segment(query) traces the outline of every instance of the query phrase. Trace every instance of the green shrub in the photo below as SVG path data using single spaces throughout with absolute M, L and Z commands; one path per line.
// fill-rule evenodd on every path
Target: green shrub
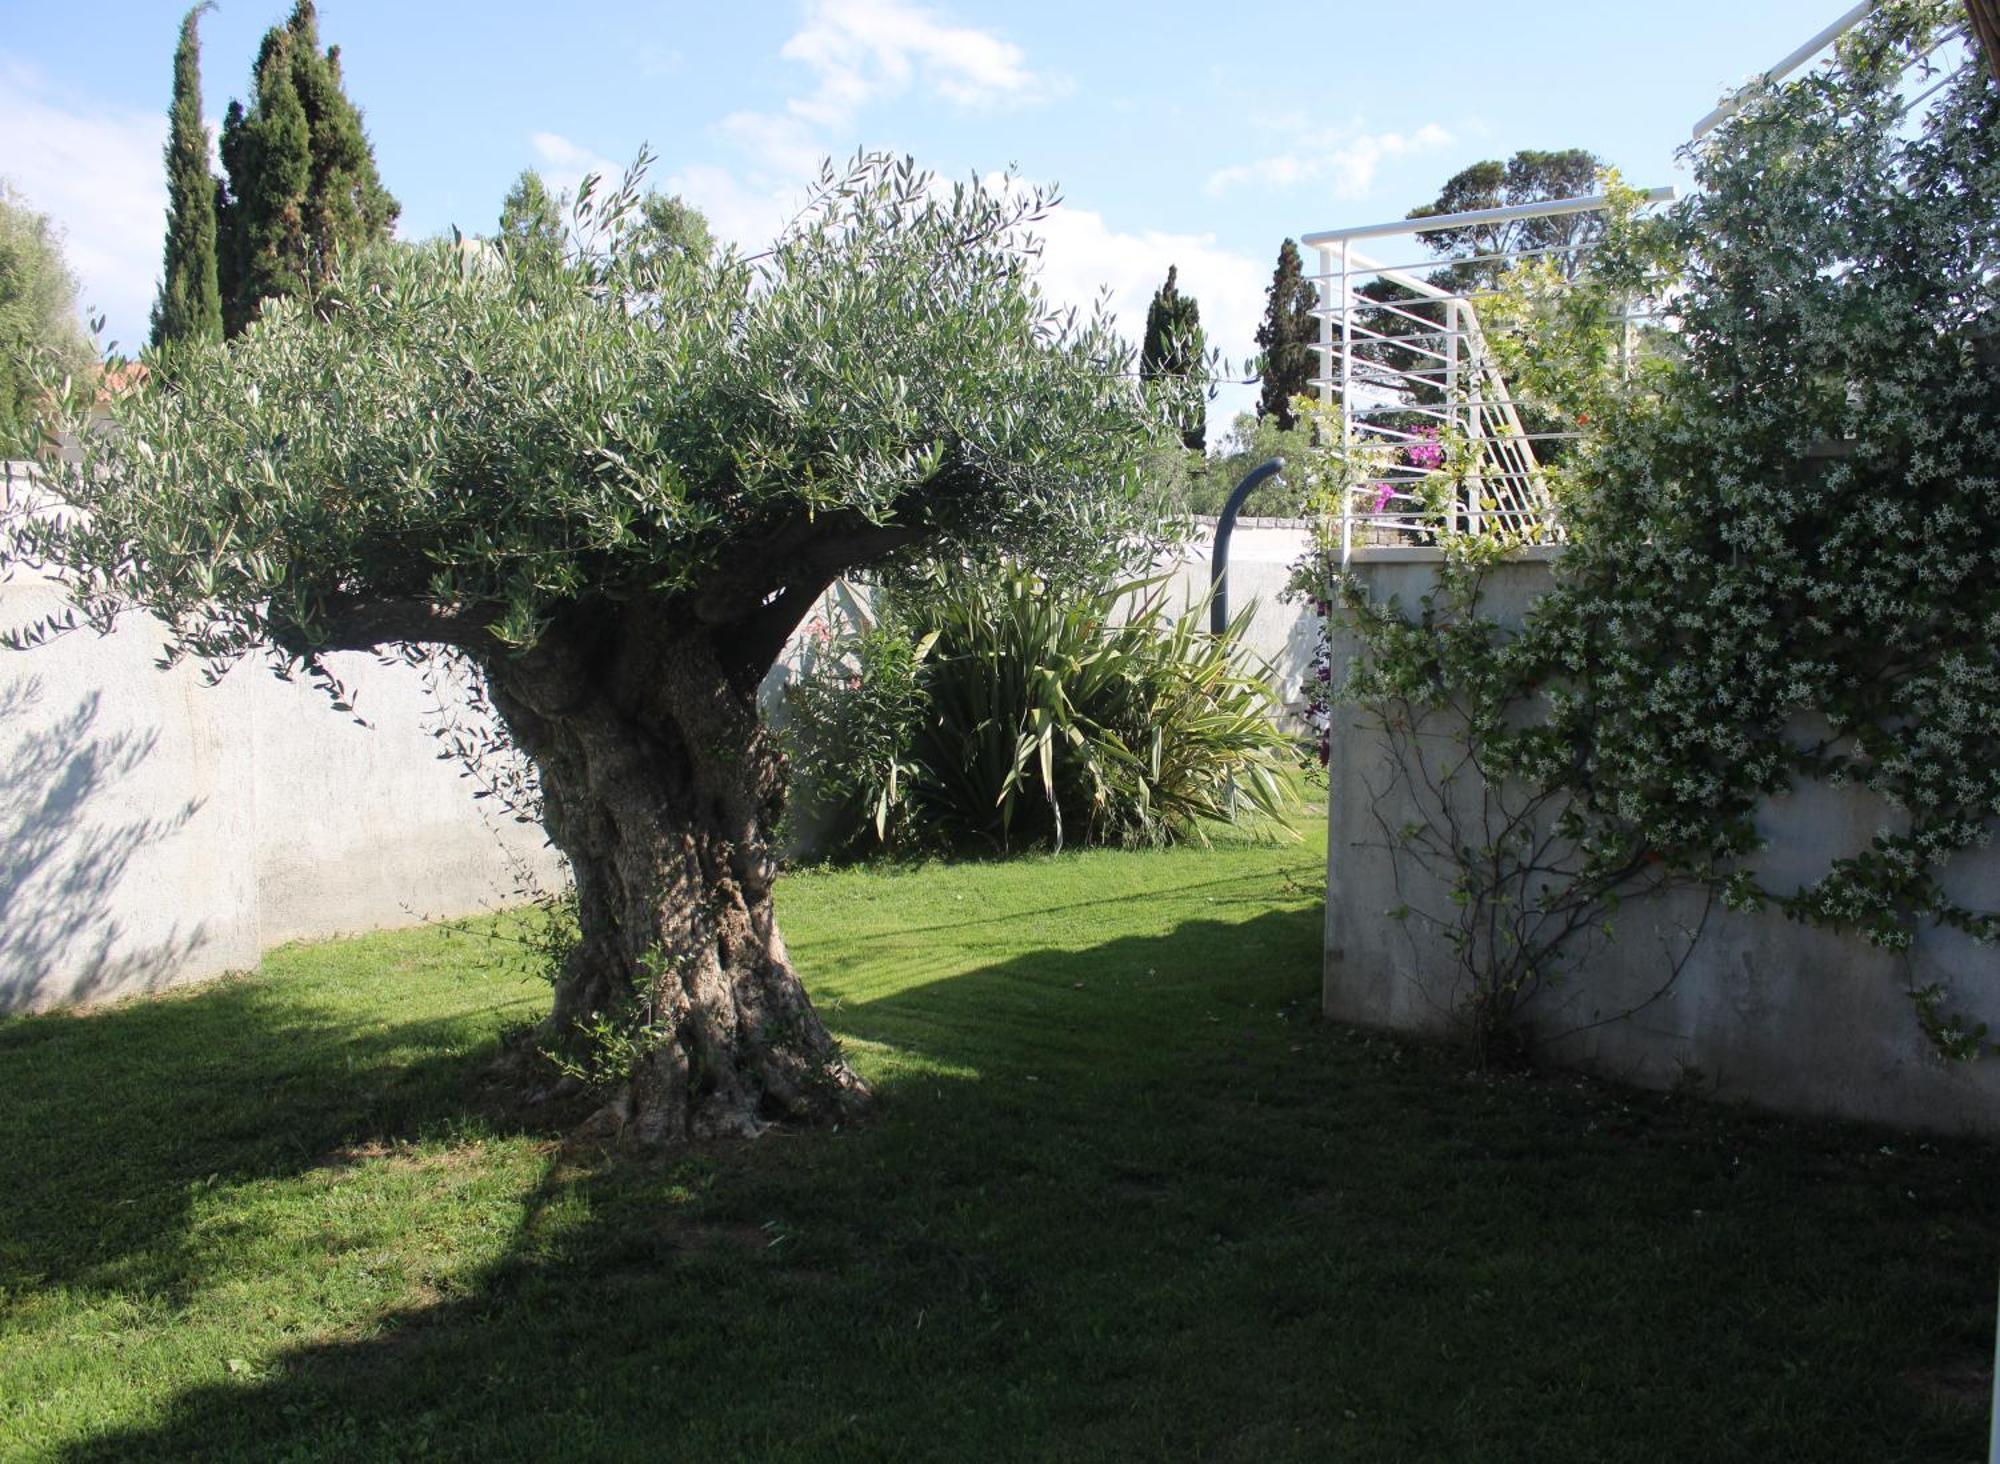
M 787 690 L 786 740 L 799 800 L 826 853 L 843 854 L 859 843 L 906 843 L 910 798 L 908 752 L 927 704 L 917 675 L 927 649 L 892 626 L 875 625 L 838 638 L 822 630 L 806 673 Z
M 1161 581 L 1141 579 L 1094 589 L 1056 589 L 1024 570 L 1009 570 L 982 581 L 887 599 L 881 625 L 836 642 L 792 691 L 790 733 L 802 795 L 833 851 L 871 844 L 1009 848 L 1032 844 L 1163 843 L 1201 837 L 1205 821 L 1229 819 L 1240 805 L 1279 820 L 1284 805 L 1282 776 L 1296 751 L 1275 723 L 1276 706 L 1260 667 L 1244 665 L 1241 615 L 1219 639 L 1203 629 L 1205 605 L 1173 617 Z

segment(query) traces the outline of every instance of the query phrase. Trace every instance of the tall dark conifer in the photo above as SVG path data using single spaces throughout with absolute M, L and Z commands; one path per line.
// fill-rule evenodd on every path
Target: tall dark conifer
M 232 102 L 224 124 L 221 147 L 228 180 L 219 217 L 225 326 L 232 336 L 255 318 L 261 301 L 275 295 L 299 295 L 339 248 L 388 237 L 400 207 L 380 182 L 360 114 L 344 94 L 338 47 L 320 51 L 315 7 L 310 0 L 298 0 L 287 23 L 266 33 L 256 62 L 250 106 Z
M 1317 290 L 1304 274 L 1301 256 L 1294 240 L 1283 240 L 1267 298 L 1266 314 L 1254 337 L 1263 354 L 1262 386 L 1258 414 L 1274 418 L 1282 429 L 1289 430 L 1297 424 L 1291 401 L 1309 390 L 1316 363 L 1313 347 L 1318 339 L 1318 326 L 1312 312 L 1317 307 Z
M 168 212 L 162 285 L 151 318 L 151 342 L 156 347 L 181 340 L 208 341 L 220 339 L 223 327 L 217 257 L 216 183 L 209 169 L 209 143 L 202 117 L 198 20 L 213 5 L 205 0 L 185 14 L 175 55 L 169 136 L 164 155 L 168 182 Z
M 1177 284 L 1177 266 L 1171 266 L 1165 283 L 1155 294 L 1149 307 L 1140 361 L 1141 377 L 1150 380 L 1165 376 L 1185 377 L 1197 369 L 1204 351 L 1198 304 L 1192 296 L 1181 294 Z M 1197 452 L 1206 449 L 1206 409 L 1204 399 L 1193 395 L 1186 418 L 1181 422 L 1181 434 L 1186 447 Z

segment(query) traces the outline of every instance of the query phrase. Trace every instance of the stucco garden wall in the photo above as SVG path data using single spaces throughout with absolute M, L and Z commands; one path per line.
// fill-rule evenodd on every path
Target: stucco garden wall
M 557 878 L 557 862 L 537 829 L 488 815 L 428 733 L 430 701 L 415 673 L 353 654 L 330 661 L 373 726 L 363 727 L 333 711 L 317 688 L 277 680 L 258 664 L 241 664 L 215 686 L 203 686 L 197 669 L 157 670 L 158 626 L 136 619 L 106 639 L 81 632 L 29 652 L 0 651 L 0 1012 L 135 993 L 256 964 L 262 951 L 282 942 L 470 913 L 506 902 L 515 885 L 513 858 L 547 882 Z M 18 625 L 61 604 L 53 586 L 18 581 L 0 586 L 0 623 Z
M 1228 566 L 1228 608 L 1232 616 L 1254 602 L 1254 612 L 1244 638 L 1247 651 L 1271 665 L 1274 691 L 1290 715 L 1300 717 L 1304 709 L 1303 679 L 1311 674 L 1318 634 L 1316 617 L 1309 608 L 1283 598 L 1294 564 L 1308 551 L 1311 536 L 1305 521 L 1270 518 L 1241 518 L 1232 533 Z M 1196 533 L 1175 570 L 1175 589 L 1183 604 L 1195 604 L 1209 589 L 1215 521 L 1199 518 Z
M 133 616 L 108 638 L 79 630 L 27 651 L 0 651 L 0 1013 L 133 994 L 256 964 L 263 950 L 287 941 L 462 915 L 507 903 L 525 876 L 552 886 L 561 868 L 540 832 L 479 801 L 454 762 L 438 760 L 437 703 L 416 671 L 355 653 L 328 658 L 368 727 L 335 711 L 317 687 L 276 679 L 262 663 L 242 663 L 211 687 L 193 665 L 160 671 L 161 627 Z M 17 565 L 0 585 L 0 626 L 21 627 L 62 607 L 59 587 Z M 34 484 L 16 464 L 0 479 L 0 508 L 32 503 Z
M 414 670 L 355 653 L 328 658 L 368 727 L 341 715 L 313 685 L 276 680 L 261 663 L 243 663 L 209 687 L 194 666 L 159 671 L 160 627 L 136 616 L 107 639 L 80 631 L 28 652 L 0 651 L 0 1013 L 122 996 L 256 965 L 262 952 L 280 943 L 470 914 L 514 899 L 523 871 L 546 888 L 560 879 L 560 864 L 536 827 L 515 823 L 437 754 L 437 703 Z M 1277 603 L 1286 564 L 1304 548 L 1303 530 L 1242 527 L 1232 556 L 1233 602 L 1261 601 L 1251 638 L 1296 693 L 1312 644 L 1295 607 Z M 0 584 L 0 626 L 19 627 L 61 606 L 58 588 L 19 568 Z M 1176 572 L 1185 599 L 1207 589 L 1207 554 L 1198 544 Z M 0 480 L 0 509 L 33 493 L 18 466 Z M 769 710 L 800 651 L 796 641 L 764 687 Z
M 1952 932 L 1924 931 L 1906 971 L 1901 959 L 1849 936 L 1789 921 L 1777 913 L 1736 914 L 1714 902 L 1703 925 L 1700 897 L 1685 893 L 1628 903 L 1616 914 L 1613 939 L 1534 1009 L 1532 1025 L 1552 1042 L 1554 1057 L 1647 1086 L 1664 1087 L 1694 1076 L 1714 1094 L 1796 1112 L 1860 1117 L 1923 1128 L 2000 1134 L 2000 1057 L 1962 1065 L 1939 1059 L 1919 1028 L 1906 990 L 1936 979 L 1950 987 L 1948 1007 L 2000 1030 L 2000 953 Z M 1328 896 L 1323 1001 L 1328 1016 L 1417 1034 L 1449 1032 L 1461 1003 L 1452 952 L 1418 920 L 1390 918 L 1397 906 L 1441 910 L 1449 901 L 1441 883 L 1407 856 L 1390 857 L 1382 833 L 1418 817 L 1413 801 L 1396 795 L 1386 746 L 1353 708 L 1336 707 L 1330 780 Z M 1766 805 L 1758 819 L 1768 847 L 1757 863 L 1767 888 L 1790 889 L 1820 876 L 1831 851 L 1854 851 L 1896 816 L 1865 790 L 1811 785 Z M 1357 550 L 1355 566 L 1374 596 L 1412 605 L 1435 581 L 1436 555 L 1420 549 Z M 1484 612 L 1514 623 L 1551 583 L 1552 557 L 1502 565 L 1487 581 Z M 1946 880 L 1954 896 L 1978 907 L 2000 903 L 2000 850 L 1989 846 L 1961 858 Z M 1617 1015 L 1647 1002 L 1698 923 L 1702 931 L 1673 986 L 1629 1019 Z M 1335 685 L 1343 679 L 1357 647 L 1337 626 L 1332 649 Z

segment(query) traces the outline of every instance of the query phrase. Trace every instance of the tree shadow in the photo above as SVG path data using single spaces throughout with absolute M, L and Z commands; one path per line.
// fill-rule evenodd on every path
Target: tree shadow
M 162 938 L 136 942 L 115 913 L 117 893 L 136 855 L 180 833 L 201 808 L 192 798 L 162 816 L 129 817 L 121 803 L 121 787 L 156 753 L 157 732 L 100 732 L 101 695 L 93 690 L 54 718 L 38 714 L 48 691 L 40 677 L 27 677 L 0 688 L 0 730 L 8 731 L 8 760 L 0 775 L 0 1011 L 156 989 L 172 980 L 206 941 L 206 927 L 171 921 Z
M 1921 1216 L 1790 1140 L 1757 1148 L 1770 1123 L 1716 1116 L 1582 1082 L 1468 1078 L 1453 1055 L 1391 1043 L 1316 1020 L 1320 909 L 1307 903 L 1243 920 L 1190 920 L 1164 933 L 1028 954 L 868 1001 L 830 1002 L 829 1020 L 869 1056 L 884 1106 L 869 1124 L 651 1160 L 555 1150 L 505 1255 L 454 1298 L 385 1315 L 371 1335 L 298 1347 L 260 1374 L 185 1390 L 154 1420 L 68 1448 L 67 1459 L 468 1458 L 1524 1458 L 1779 1457 L 1801 1427 L 1835 1458 L 1950 1457 L 1972 1414 L 1931 1412 L 1873 1361 L 1915 1343 L 1942 1296 L 1991 1332 L 1990 1293 L 1968 1261 L 2000 1237 L 1990 1193 L 1932 1202 Z M 320 1111 L 366 1113 L 379 1129 L 420 1130 L 467 1075 L 443 1057 L 400 1102 L 331 1061 L 309 1065 L 272 1129 L 305 1125 L 303 1142 L 236 1134 L 238 1173 L 298 1164 L 345 1127 Z M 1851 1367 L 1793 1367 L 1800 1335 L 1864 1323 Z M 1877 1276 L 1866 1261 L 1905 1241 L 1927 1261 Z M 118 1195 L 174 1185 L 201 1167 L 179 1160 Z M 208 1080 L 237 1094 L 272 1075 L 219 1068 Z M 1604 1447 L 1552 1448 L 1551 1417 Z M 81 1195 L 71 1222 L 97 1223 L 112 1198 Z M 177 1049 L 200 1036 L 163 1025 L 144 1045 Z M 223 1001 L 206 1019 L 256 1025 L 256 1012 Z M 1904 1226 L 1902 1242 L 1871 1234 L 1853 1216 Z M 1724 1162 L 1681 1162 L 1684 1146 L 1712 1152 L 1727 1138 Z M 1719 1302 L 1754 1282 L 1756 1306 Z M 1896 1168 L 1882 1184 L 1931 1183 Z
M 20 1178 L 0 1212 L 0 1296 L 26 1288 L 133 1289 L 174 1299 L 202 1281 L 185 1263 L 185 1230 L 198 1193 L 209 1186 L 294 1175 L 350 1145 L 414 1140 L 480 1123 L 501 1131 L 541 1130 L 553 1120 L 517 1108 L 514 1093 L 491 1076 L 494 1042 L 469 1041 L 465 1014 L 357 1026 L 351 1012 L 315 1009 L 255 979 L 225 978 L 186 992 L 79 1013 L 59 1012 L 0 1022 L 0 1170 Z
M 1092 1188 L 1038 1182 L 1014 1197 L 992 1188 L 995 1175 L 1029 1176 L 1051 1125 L 1080 1133 L 1089 1123 L 1087 1088 L 1115 1080 L 1066 1059 L 1081 997 L 1098 1044 L 1119 1020 L 1131 1035 L 1174 1020 L 1118 1013 L 1136 987 L 1196 983 L 1261 945 L 1291 967 L 1284 985 L 1305 993 L 1315 966 L 1320 913 L 1307 908 L 1234 923 L 1195 921 L 1165 935 L 1020 958 L 829 1014 L 850 1042 L 894 1045 L 900 1060 L 877 1073 L 881 1115 L 851 1132 L 775 1134 L 758 1143 L 651 1158 L 556 1151 L 510 1249 L 468 1296 L 386 1317 L 373 1338 L 300 1348 L 259 1381 L 197 1388 L 177 1398 L 158 1426 L 115 1433 L 68 1450 L 70 1459 L 338 1457 L 621 1457 L 663 1448 L 725 1457 L 839 1454 L 847 1417 L 885 1382 L 867 1379 L 869 1349 L 939 1346 L 947 1370 L 986 1369 L 992 1320 L 1027 1291 L 1016 1264 L 958 1233 L 985 1211 L 996 1225 L 1046 1241 L 1044 1207 L 1081 1204 L 1091 1226 L 1103 1226 Z M 439 1117 L 467 1066 L 347 1083 L 337 1062 L 297 1068 L 285 1109 L 258 1118 L 260 1132 L 204 1133 L 243 1092 L 272 1083 L 270 1066 L 234 1067 L 255 1053 L 332 1041 L 330 1033 L 261 1030 L 254 986 L 109 1011 L 88 1021 L 136 1024 L 63 1059 L 68 1069 L 141 1045 L 171 1065 L 210 1022 L 243 1033 L 243 1050 L 218 1051 L 165 1078 L 152 1121 L 174 1121 L 186 1134 L 174 1158 L 98 1191 L 80 1186 L 37 1208 L 46 1226 L 117 1212 L 161 1237 L 180 1209 L 179 1192 L 220 1161 L 231 1175 L 287 1173 L 369 1123 L 380 1132 L 410 1132 Z M 115 1119 L 79 1129 L 66 1162 L 123 1169 Z M 1142 1164 L 1113 1131 L 1078 1164 L 1165 1169 L 1173 1137 Z M 914 1398 L 902 1384 L 872 1402 L 890 1428 Z M 795 1438 L 771 1431 L 773 1408 L 802 1408 Z M 1001 1075 L 1029 1057 L 1044 1070 L 1046 1087 Z M 191 1081 L 217 1085 L 214 1101 L 166 1099 Z M 588 1216 L 551 1234 L 547 1216 Z M 878 1204 L 885 1185 L 899 1194 L 892 1216 Z M 392 1105 L 375 1085 L 416 1092 Z

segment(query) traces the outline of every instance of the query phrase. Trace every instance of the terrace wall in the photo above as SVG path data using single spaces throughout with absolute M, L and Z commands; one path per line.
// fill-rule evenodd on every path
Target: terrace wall
M 1715 902 L 1703 925 L 1701 898 L 1684 894 L 1627 903 L 1616 915 L 1613 939 L 1534 1009 L 1532 1024 L 1558 1059 L 1647 1086 L 1666 1087 L 1695 1074 L 1718 1095 L 1797 1112 L 1866 1118 L 1920 1128 L 2000 1134 L 2000 1059 L 1950 1064 L 1936 1055 L 1916 1022 L 1908 987 L 1939 979 L 1951 989 L 1947 1007 L 2000 1030 L 2000 953 L 1950 931 L 1925 930 L 1905 968 L 1902 959 L 1847 935 L 1789 921 L 1777 913 L 1735 914 Z M 1418 817 L 1413 801 L 1395 794 L 1387 748 L 1352 709 L 1336 708 L 1330 781 L 1328 894 L 1323 1003 L 1332 1018 L 1413 1033 L 1449 1033 L 1461 998 L 1452 952 L 1417 920 L 1390 918 L 1395 906 L 1441 910 L 1449 901 L 1441 883 L 1412 861 L 1386 852 L 1383 833 Z M 1794 888 L 1823 874 L 1829 853 L 1857 849 L 1896 813 L 1866 790 L 1814 784 L 1768 803 L 1759 818 L 1768 846 L 1757 865 L 1768 888 Z M 1357 550 L 1354 565 L 1374 596 L 1412 605 L 1436 582 L 1436 554 L 1422 549 Z M 1500 567 L 1487 581 L 1485 612 L 1515 625 L 1551 581 L 1553 550 Z M 1960 857 L 1946 879 L 1954 898 L 1984 908 L 2000 902 L 2000 850 L 1990 846 Z M 1631 1017 L 1617 1016 L 1647 1002 L 1696 925 L 1702 932 L 1673 986 Z M 1332 649 L 1335 684 L 1343 680 L 1358 646 L 1337 628 Z

